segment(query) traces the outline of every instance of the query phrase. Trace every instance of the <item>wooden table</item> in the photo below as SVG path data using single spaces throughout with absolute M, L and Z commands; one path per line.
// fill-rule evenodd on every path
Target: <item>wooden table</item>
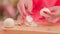
M 1 33 L 4 34 L 60 34 L 60 25 L 55 25 L 57 26 L 44 26 L 36 27 L 32 27 L 20 26 L 16 26 L 13 28 L 3 28 L 2 26 Z

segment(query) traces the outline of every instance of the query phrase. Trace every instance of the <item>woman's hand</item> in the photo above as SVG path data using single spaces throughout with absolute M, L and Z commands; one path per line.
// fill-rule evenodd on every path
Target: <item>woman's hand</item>
M 33 5 L 32 0 L 19 0 L 18 4 L 17 5 L 18 9 L 20 14 L 23 15 L 23 14 L 27 15 L 27 12 L 31 12 L 32 8 Z

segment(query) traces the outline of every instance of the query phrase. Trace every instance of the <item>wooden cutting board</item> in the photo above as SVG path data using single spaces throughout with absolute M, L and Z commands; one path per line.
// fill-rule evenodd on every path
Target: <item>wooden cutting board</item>
M 3 28 L 1 29 L 2 31 L 1 30 L 2 34 L 60 34 L 60 25 L 55 25 L 57 26 L 44 26 L 36 27 L 32 27 L 20 26 L 16 26 L 13 28 Z

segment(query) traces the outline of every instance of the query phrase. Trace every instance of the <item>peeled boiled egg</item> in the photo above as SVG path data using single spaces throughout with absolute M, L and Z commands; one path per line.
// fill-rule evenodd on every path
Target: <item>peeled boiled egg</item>
M 14 27 L 15 25 L 14 20 L 12 18 L 8 18 L 4 20 L 4 27 Z
M 33 20 L 33 18 L 32 17 L 28 15 L 27 17 L 26 15 L 26 19 L 28 22 L 32 22 Z
M 30 24 L 30 26 L 37 26 L 37 25 L 33 20 L 33 19 L 29 14 L 27 17 L 26 15 L 26 20 L 29 22 L 25 24 L 28 25 Z

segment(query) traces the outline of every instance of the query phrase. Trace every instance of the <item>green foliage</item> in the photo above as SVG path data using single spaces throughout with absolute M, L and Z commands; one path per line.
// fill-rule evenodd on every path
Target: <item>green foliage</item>
M 1 17 L 0 15 L 0 21 L 4 20 L 3 19 L 2 15 Z
M 0 3 L 4 2 L 2 1 L 4 0 L 0 0 Z

